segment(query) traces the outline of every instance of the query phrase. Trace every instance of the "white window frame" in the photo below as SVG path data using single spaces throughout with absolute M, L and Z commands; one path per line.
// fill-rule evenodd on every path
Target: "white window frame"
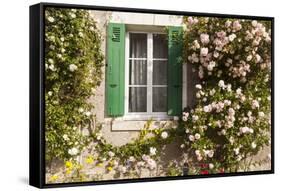
M 152 90 L 153 87 L 167 87 L 167 85 L 154 85 L 152 84 L 153 78 L 153 60 L 166 60 L 168 61 L 168 58 L 164 59 L 163 58 L 159 59 L 155 58 L 156 59 L 153 59 L 153 34 L 167 34 L 163 32 L 157 32 L 137 31 L 128 31 L 126 32 L 125 43 L 125 114 L 122 119 L 129 120 L 147 120 L 151 119 L 156 120 L 167 120 L 172 119 L 172 116 L 168 116 L 167 112 L 168 108 L 166 112 L 152 112 L 152 101 L 153 97 Z M 147 80 L 147 85 L 144 86 L 147 87 L 147 112 L 129 112 L 129 88 L 130 86 L 137 87 L 138 85 L 129 85 L 129 44 L 130 46 L 129 37 L 130 33 L 143 33 L 147 34 L 147 73 L 148 71 Z M 144 85 L 139 85 L 139 87 L 141 87 Z

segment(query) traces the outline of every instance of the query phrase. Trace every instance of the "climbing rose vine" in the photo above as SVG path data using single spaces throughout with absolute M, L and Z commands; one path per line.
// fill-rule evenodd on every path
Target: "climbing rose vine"
M 191 152 L 195 162 L 206 165 L 202 170 L 202 174 L 210 173 L 229 172 L 234 172 L 242 170 L 249 170 L 250 165 L 255 165 L 251 159 L 255 154 L 267 145 L 270 145 L 271 107 L 271 23 L 267 21 L 244 20 L 220 18 L 187 17 L 183 20 L 186 26 L 185 38 L 184 42 L 185 46 L 184 52 L 186 61 L 194 66 L 193 72 L 198 72 L 198 78 L 200 82 L 195 86 L 197 102 L 196 107 L 192 109 L 186 109 L 183 113 L 182 120 L 187 133 L 185 142 L 186 148 L 192 148 Z
M 100 43 L 101 39 L 95 22 L 90 16 L 88 11 L 73 9 L 67 9 L 47 8 L 45 12 L 45 85 L 46 119 L 46 158 L 47 162 L 54 158 L 65 159 L 76 156 L 80 153 L 87 141 L 85 137 L 81 135 L 80 130 L 89 126 L 89 121 L 94 117 L 92 112 L 93 106 L 87 99 L 94 94 L 95 88 L 99 86 L 101 81 L 103 60 L 103 56 L 100 52 Z

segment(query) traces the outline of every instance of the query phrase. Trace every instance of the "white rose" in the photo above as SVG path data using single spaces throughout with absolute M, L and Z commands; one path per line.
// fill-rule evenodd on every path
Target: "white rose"
M 196 132 L 195 137 L 196 140 L 200 139 L 200 137 L 201 137 L 199 133 L 197 133 Z
M 224 81 L 222 80 L 220 80 L 218 84 L 219 87 L 224 88 L 225 86 Z
M 195 154 L 198 156 L 201 155 L 200 151 L 199 150 L 195 150 Z
M 261 56 L 258 54 L 256 54 L 255 57 L 255 62 L 258 63 L 261 61 Z
M 257 25 L 257 21 L 255 20 L 253 20 L 251 24 L 252 24 L 253 27 L 256 27 Z
M 156 164 L 155 160 L 154 160 L 150 158 L 150 159 L 147 160 L 147 163 L 150 170 L 152 170 L 156 168 Z
M 161 136 L 164 140 L 165 139 L 168 137 L 168 133 L 165 131 L 164 130 L 161 134 Z
M 115 153 L 111 151 L 109 151 L 108 154 L 110 157 L 114 157 L 115 155 Z
M 68 150 L 68 153 L 73 156 L 78 154 L 79 150 L 78 152 L 78 149 L 74 147 L 74 148 Z
M 74 64 L 70 64 L 69 66 L 69 70 L 72 72 L 76 70 L 77 70 L 78 67 Z
M 49 16 L 48 19 L 49 22 L 53 23 L 55 20 L 53 17 Z
M 240 132 L 243 133 L 247 133 L 249 130 L 249 128 L 247 127 L 242 127 L 241 129 L 240 127 Z
M 252 109 L 254 109 L 259 108 L 259 102 L 257 100 L 253 100 L 252 103 Z
M 154 147 L 150 147 L 150 154 L 151 156 L 156 155 L 156 148 Z
M 210 113 L 211 109 L 209 105 L 208 106 L 204 106 L 203 108 L 204 112 L 208 113 L 209 111 Z
M 257 146 L 255 142 L 253 142 L 252 141 L 251 146 L 254 150 L 256 147 Z
M 212 150 L 210 150 L 207 155 L 208 155 L 208 157 L 212 158 L 214 154 L 214 151 Z
M 204 34 L 204 33 L 200 35 L 200 39 L 203 44 L 208 44 L 210 40 L 209 39 L 209 35 L 208 34 Z
M 209 169 L 213 169 L 214 167 L 214 166 L 211 162 L 209 165 Z
M 189 113 L 187 112 L 183 112 L 183 116 L 184 116 L 188 117 L 189 115 Z
M 234 34 L 232 34 L 228 37 L 230 42 L 232 42 L 236 37 L 236 35 Z
M 208 55 L 208 48 L 201 48 L 200 53 L 200 55 L 205 57 L 206 56 Z
M 88 117 L 92 114 L 90 113 L 92 112 L 88 111 L 84 113 L 86 114 L 85 115 Z
M 76 15 L 74 13 L 70 13 L 70 15 L 72 18 L 76 18 Z
M 247 61 L 251 61 L 252 59 L 252 55 L 248 55 L 246 59 Z
M 193 142 L 195 139 L 196 138 L 192 135 L 189 135 L 189 140 Z
M 193 121 L 197 121 L 199 118 L 197 115 L 193 115 L 192 118 Z
M 187 121 L 188 119 L 188 117 L 184 116 L 182 118 L 183 121 Z
M 56 69 L 54 65 L 52 63 L 49 67 L 50 70 L 55 71 L 56 71 Z
M 65 134 L 64 133 L 63 138 L 66 142 L 67 141 L 69 140 L 68 136 L 69 135 Z
M 83 38 L 84 34 L 81 32 L 79 32 L 78 35 Z
M 235 155 L 238 155 L 240 151 L 240 148 L 235 148 L 234 150 L 233 148 Z
M 49 60 L 48 58 L 48 62 L 51 64 L 54 64 L 54 60 L 50 58 Z
M 198 84 L 195 86 L 196 88 L 201 90 L 202 89 L 202 85 L 200 84 Z
M 259 117 L 264 117 L 265 116 L 264 112 L 258 112 Z

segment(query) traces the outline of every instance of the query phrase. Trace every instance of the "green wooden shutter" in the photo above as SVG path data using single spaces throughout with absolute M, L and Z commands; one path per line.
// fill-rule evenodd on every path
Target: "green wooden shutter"
M 172 116 L 176 116 L 181 114 L 182 110 L 182 53 L 183 41 L 182 37 L 183 33 L 182 27 L 173 27 L 171 26 L 167 29 L 169 29 L 168 36 L 168 115 Z
M 108 116 L 122 116 L 124 113 L 124 100 L 125 88 L 124 90 L 125 82 L 125 25 L 117 23 L 108 23 L 107 40 L 107 59 L 106 78 L 107 76 L 106 83 L 106 110 Z

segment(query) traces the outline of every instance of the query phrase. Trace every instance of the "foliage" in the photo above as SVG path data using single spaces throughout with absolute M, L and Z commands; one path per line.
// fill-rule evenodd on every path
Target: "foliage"
M 187 17 L 185 20 L 186 28 L 185 41 L 185 55 L 187 62 L 191 63 L 196 67 L 200 81 L 196 86 L 197 105 L 194 109 L 184 112 L 182 119 L 186 129 L 187 136 L 186 145 L 193 150 L 195 160 L 199 163 L 207 164 L 208 168 L 203 170 L 203 174 L 211 172 L 213 173 L 222 171 L 229 172 L 234 172 L 247 169 L 241 169 L 241 161 L 247 161 L 246 159 L 253 156 L 265 146 L 270 144 L 271 100 L 270 78 L 271 68 L 271 30 L 270 22 L 220 18 L 197 18 Z M 249 168 L 250 162 L 246 168 Z
M 103 66 L 103 56 L 100 52 L 100 43 L 101 39 L 95 21 L 90 17 L 89 12 L 85 10 L 48 8 L 45 11 L 45 80 L 46 126 L 46 159 L 49 161 L 54 158 L 63 158 L 67 159 L 80 153 L 87 141 L 85 137 L 83 137 L 79 131 L 89 125 L 89 121 L 93 118 L 92 110 L 94 106 L 86 100 L 90 97 L 94 95 L 95 88 L 100 85 L 102 73 L 101 67 Z
M 144 177 L 141 172 L 148 171 L 145 177 L 166 176 L 179 176 L 189 174 L 207 174 L 246 171 L 263 161 L 252 161 L 252 157 L 258 153 L 261 149 L 270 144 L 271 100 L 271 37 L 271 22 L 220 18 L 201 18 L 184 17 L 185 26 L 184 51 L 185 60 L 195 68 L 194 72 L 198 72 L 200 83 L 195 86 L 197 102 L 196 106 L 191 109 L 186 108 L 180 121 L 168 123 L 161 122 L 160 127 L 154 129 L 152 119 L 147 122 L 137 138 L 122 146 L 115 146 L 107 142 L 101 132 L 102 124 L 99 124 L 87 139 L 77 132 L 83 127 L 91 127 L 88 122 L 95 116 L 92 112 L 93 106 L 86 101 L 101 81 L 101 69 L 103 57 L 100 53 L 100 39 L 94 21 L 89 17 L 88 13 L 81 10 L 46 10 L 46 90 L 47 158 L 59 157 L 64 160 L 65 164 L 62 174 L 57 173 L 48 177 L 47 182 L 66 182 L 104 180 L 104 174 L 110 174 L 115 178 L 135 178 Z M 181 161 L 170 161 L 165 165 L 161 158 L 165 153 L 166 145 L 179 141 L 183 155 Z M 82 161 L 77 159 L 79 155 L 83 156 Z M 82 155 L 82 150 L 87 156 Z

